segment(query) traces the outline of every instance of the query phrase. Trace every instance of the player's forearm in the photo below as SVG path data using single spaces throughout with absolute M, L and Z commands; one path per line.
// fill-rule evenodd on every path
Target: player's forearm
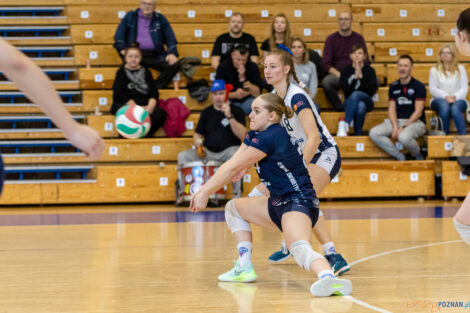
M 240 171 L 244 169 L 239 166 L 236 166 L 235 162 L 232 161 L 234 157 L 223 164 L 215 173 L 208 182 L 203 185 L 200 192 L 208 196 L 214 193 L 221 188 L 232 181 L 233 177 Z
M 36 104 L 50 117 L 54 124 L 65 132 L 70 133 L 78 125 L 69 112 L 65 108 L 61 99 L 57 93 L 49 78 L 44 74 L 42 70 L 38 67 L 30 60 L 20 53 L 15 51 L 10 65 L 4 67 L 4 73 L 11 81 L 15 82 L 16 86 L 24 92 L 32 102 Z M 32 81 L 36 82 L 33 84 L 29 83 Z

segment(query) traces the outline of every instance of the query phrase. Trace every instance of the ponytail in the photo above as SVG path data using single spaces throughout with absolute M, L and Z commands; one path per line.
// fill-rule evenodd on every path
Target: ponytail
M 267 93 L 259 96 L 264 102 L 264 107 L 270 112 L 275 112 L 277 116 L 278 116 L 280 120 L 284 114 L 287 118 L 292 118 L 294 114 L 293 110 L 289 107 L 285 105 L 284 100 L 276 94 L 272 93 Z

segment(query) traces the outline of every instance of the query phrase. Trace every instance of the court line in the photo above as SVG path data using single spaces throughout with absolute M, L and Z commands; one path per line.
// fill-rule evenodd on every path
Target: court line
M 451 241 L 432 243 L 423 245 L 413 246 L 411 247 L 392 250 L 380 253 L 359 259 L 348 264 L 351 267 L 355 265 L 372 259 L 391 254 L 396 253 L 427 247 L 435 246 L 454 243 L 463 242 L 463 240 L 455 240 Z M 352 296 L 344 296 L 349 300 L 354 303 L 377 312 L 386 313 L 393 313 L 391 312 L 374 306 L 355 298 Z
M 380 253 L 366 257 L 360 259 L 349 263 L 350 268 L 351 267 L 357 264 L 367 261 L 371 259 L 377 258 L 382 256 L 406 251 L 421 248 L 435 246 L 454 243 L 463 242 L 463 240 L 453 240 L 455 241 L 450 241 L 433 243 L 405 248 L 392 250 Z
M 352 296 L 345 296 L 343 297 L 354 303 L 364 307 L 378 312 L 385 313 L 393 313 L 393 312 L 382 309 L 369 304 L 358 299 Z

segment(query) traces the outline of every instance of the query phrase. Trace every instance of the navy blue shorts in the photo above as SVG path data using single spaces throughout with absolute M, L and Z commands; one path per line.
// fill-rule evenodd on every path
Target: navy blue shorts
M 282 233 L 282 218 L 283 214 L 289 212 L 294 211 L 301 212 L 305 214 L 311 219 L 312 223 L 312 228 L 316 223 L 318 219 L 319 213 L 319 202 L 317 198 L 303 199 L 295 197 L 289 196 L 283 197 L 269 197 L 268 202 L 268 212 L 272 221 L 276 224 Z

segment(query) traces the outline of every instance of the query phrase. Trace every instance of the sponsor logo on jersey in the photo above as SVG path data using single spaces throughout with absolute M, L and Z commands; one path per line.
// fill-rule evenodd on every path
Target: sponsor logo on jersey
M 400 90 L 395 90 L 394 89 L 393 94 L 398 94 L 402 91 Z
M 407 91 L 409 95 L 413 95 L 415 93 L 414 89 L 408 89 L 408 91 Z
M 397 102 L 398 105 L 412 105 L 413 101 L 405 97 L 398 97 Z

